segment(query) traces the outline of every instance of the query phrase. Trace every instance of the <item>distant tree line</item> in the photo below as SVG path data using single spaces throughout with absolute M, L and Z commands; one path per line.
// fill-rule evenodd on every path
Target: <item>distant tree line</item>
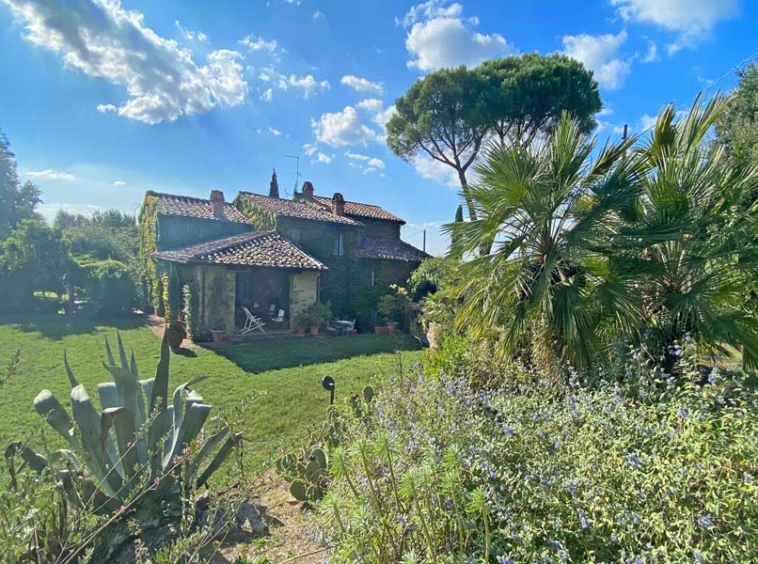
M 31 182 L 20 183 L 16 158 L 6 136 L 0 131 L 0 313 L 57 313 L 61 310 L 71 313 L 78 309 L 82 314 L 107 317 L 131 313 L 138 302 L 138 278 L 135 258 L 137 254 L 137 227 L 135 217 L 115 210 L 97 211 L 91 214 L 75 214 L 60 210 L 50 226 L 36 209 L 42 201 L 40 188 Z

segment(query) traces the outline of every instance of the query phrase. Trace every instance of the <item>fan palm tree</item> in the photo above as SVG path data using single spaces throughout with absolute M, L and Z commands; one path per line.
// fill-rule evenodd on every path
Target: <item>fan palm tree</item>
M 723 155 L 723 147 L 712 148 L 707 142 L 710 130 L 724 106 L 724 100 L 716 99 L 707 104 L 696 103 L 685 119 L 677 123 L 675 109 L 671 105 L 660 112 L 652 136 L 636 152 L 635 158 L 646 171 L 633 216 L 614 240 L 618 264 L 627 273 L 638 277 L 651 339 L 654 344 L 665 351 L 678 339 L 689 333 L 700 343 L 712 349 L 724 351 L 727 344 L 742 350 L 746 366 L 755 366 L 758 359 L 758 322 L 747 306 L 745 279 L 756 274 L 756 253 L 746 252 L 754 239 L 758 205 L 745 200 L 758 189 L 758 168 L 736 168 Z
M 535 358 L 554 359 L 555 366 L 566 362 L 581 370 L 592 366 L 618 328 L 630 332 L 640 325 L 642 310 L 641 301 L 632 290 L 633 277 L 618 272 L 607 248 L 621 225 L 632 218 L 642 184 L 640 162 L 626 157 L 634 142 L 632 138 L 604 146 L 592 157 L 598 140 L 583 134 L 577 124 L 564 114 L 556 129 L 541 143 L 490 146 L 485 160 L 474 169 L 481 180 L 468 191 L 479 220 L 445 225 L 445 231 L 451 235 L 453 256 L 471 258 L 461 262 L 458 273 L 462 281 L 454 293 L 465 298 L 457 317 L 457 325 L 475 336 L 496 337 L 499 353 L 509 358 L 530 347 Z

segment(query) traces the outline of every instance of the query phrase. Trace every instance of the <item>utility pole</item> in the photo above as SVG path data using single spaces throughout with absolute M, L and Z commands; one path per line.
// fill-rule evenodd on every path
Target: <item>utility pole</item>
M 628 125 L 626 124 L 624 124 L 622 140 L 626 140 L 627 139 Z
M 427 252 L 425 251 L 426 247 L 426 229 L 424 229 L 423 232 L 423 249 L 422 247 L 423 252 Z

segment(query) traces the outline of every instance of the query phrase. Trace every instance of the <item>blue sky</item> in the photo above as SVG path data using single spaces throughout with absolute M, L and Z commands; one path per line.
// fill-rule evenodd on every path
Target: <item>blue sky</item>
M 346 199 L 378 204 L 406 219 L 405 238 L 420 247 L 424 227 L 428 230 L 428 251 L 442 253 L 446 243 L 438 234 L 439 225 L 452 219 L 459 197 L 449 169 L 421 159 L 410 165 L 390 153 L 383 141 L 383 124 L 391 114 L 393 102 L 417 79 L 434 69 L 525 52 L 565 52 L 587 64 L 598 80 L 604 105 L 598 135 L 616 137 L 625 122 L 633 132 L 643 130 L 664 103 L 688 103 L 701 89 L 728 90 L 737 82 L 734 72 L 712 84 L 757 50 L 758 3 L 745 0 L 610 0 L 515 2 L 470 0 L 415 3 L 405 1 L 269 0 L 214 2 L 119 0 L 0 0 L 0 74 L 7 79 L 0 91 L 0 126 L 11 140 L 23 178 L 35 181 L 43 188 L 43 212 L 50 217 L 60 207 L 75 210 L 114 207 L 135 213 L 147 189 L 207 197 L 211 189 L 222 189 L 230 200 L 240 189 L 266 193 L 273 166 L 278 170 L 281 190 L 291 193 L 295 180 L 295 162 L 283 155 L 300 155 L 301 180 L 312 180 L 318 195 L 342 192 Z

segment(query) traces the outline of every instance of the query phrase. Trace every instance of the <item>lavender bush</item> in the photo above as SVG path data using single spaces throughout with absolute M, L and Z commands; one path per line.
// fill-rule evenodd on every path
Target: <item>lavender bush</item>
M 332 546 L 330 561 L 415 562 L 629 562 L 758 562 L 758 405 L 755 393 L 740 372 L 699 371 L 694 360 L 694 345 L 687 341 L 674 352 L 680 359 L 677 381 L 649 368 L 637 351 L 629 351 L 619 363 L 629 387 L 607 383 L 591 388 L 574 376 L 569 385 L 529 383 L 525 374 L 514 373 L 511 384 L 497 392 L 474 392 L 463 380 L 444 376 L 428 378 L 419 372 L 395 378 L 377 397 L 372 418 L 353 422 L 332 454 L 333 487 L 320 506 L 322 540 Z

